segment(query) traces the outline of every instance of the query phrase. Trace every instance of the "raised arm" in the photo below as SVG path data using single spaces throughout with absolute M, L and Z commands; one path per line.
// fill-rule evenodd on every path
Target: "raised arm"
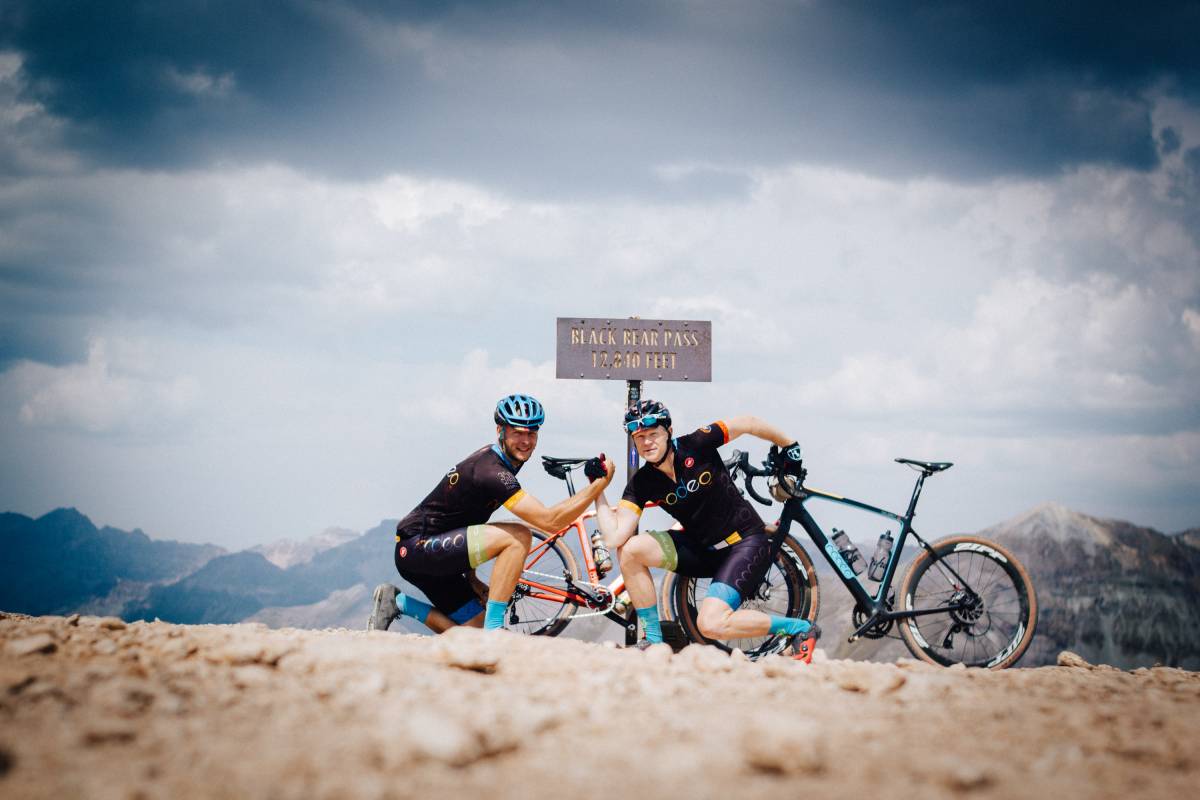
M 794 443 L 796 439 L 789 436 L 780 429 L 757 417 L 748 415 L 735 417 L 725 420 L 730 441 L 744 434 L 749 434 L 784 448 Z
M 622 502 L 616 509 L 609 505 L 606 497 L 602 492 L 596 500 L 596 519 L 598 528 L 604 537 L 605 543 L 610 549 L 619 548 L 637 532 L 640 517 L 640 513 L 634 510 L 631 503 Z
M 516 516 L 539 530 L 554 533 L 565 527 L 581 515 L 588 505 L 600 497 L 615 473 L 615 463 L 609 459 L 606 464 L 606 475 L 584 487 L 574 495 L 552 506 L 548 507 L 535 497 L 527 493 L 510 509 Z

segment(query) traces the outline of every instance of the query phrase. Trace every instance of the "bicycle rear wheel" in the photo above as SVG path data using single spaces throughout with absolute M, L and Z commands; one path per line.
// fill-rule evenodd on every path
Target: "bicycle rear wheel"
M 549 536 L 542 531 L 532 530 L 532 540 L 530 552 L 526 558 L 525 566 L 505 612 L 504 628 L 515 632 L 533 635 L 556 636 L 568 625 L 578 606 L 563 597 L 572 582 L 579 579 L 579 571 L 575 558 L 561 538 Z M 486 583 L 490 583 L 491 570 L 494 562 L 489 561 L 477 570 L 478 577 Z
M 932 547 L 936 557 L 926 549 L 912 562 L 901 586 L 901 609 L 907 611 L 962 606 L 956 610 L 911 617 L 900 622 L 900 633 L 907 647 L 918 659 L 945 666 L 961 663 L 967 666 L 1001 669 L 1015 664 L 1025 652 L 1032 640 L 1037 619 L 1037 603 L 1034 588 L 1026 570 L 1007 550 L 988 540 L 973 536 L 956 536 L 935 542 Z
M 745 599 L 740 608 L 757 610 L 771 615 L 803 618 L 815 622 L 819 609 L 819 587 L 815 570 L 810 558 L 794 537 L 789 535 L 784 540 L 756 595 Z M 661 603 L 670 609 L 671 616 L 680 623 L 687 638 L 693 642 L 713 645 L 725 651 L 741 649 L 751 660 L 774 651 L 780 643 L 778 635 L 722 640 L 709 639 L 701 633 L 697 622 L 699 605 L 706 596 L 711 579 L 670 574 L 664 580 Z

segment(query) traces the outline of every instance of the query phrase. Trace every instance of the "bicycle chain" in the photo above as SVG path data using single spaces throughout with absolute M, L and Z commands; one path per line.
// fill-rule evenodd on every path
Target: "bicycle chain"
M 571 615 L 571 619 L 576 619 L 607 615 L 616 605 L 616 596 L 605 587 L 600 584 L 589 582 L 572 582 L 576 585 L 586 586 L 603 591 L 609 595 L 610 600 L 608 606 L 601 610 L 582 613 L 577 612 Z M 521 574 L 557 580 L 563 580 L 562 575 L 553 575 L 525 569 Z M 556 618 L 547 618 L 543 619 L 521 620 L 522 623 L 528 623 L 549 622 Z

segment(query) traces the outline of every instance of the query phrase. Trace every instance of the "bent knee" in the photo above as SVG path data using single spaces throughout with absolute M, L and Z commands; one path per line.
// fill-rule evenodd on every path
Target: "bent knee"
M 532 536 L 530 529 L 525 526 L 518 523 L 498 523 L 493 526 L 498 529 L 503 533 L 509 544 L 523 547 L 527 551 L 531 548 Z
M 651 536 L 639 535 L 633 537 L 618 549 L 618 558 L 621 564 L 637 564 L 649 566 L 656 566 L 661 560 L 661 549 Z
M 729 617 L 733 614 L 730 610 L 714 610 L 702 609 L 697 618 L 697 626 L 705 637 L 712 639 L 722 639 L 727 638 Z

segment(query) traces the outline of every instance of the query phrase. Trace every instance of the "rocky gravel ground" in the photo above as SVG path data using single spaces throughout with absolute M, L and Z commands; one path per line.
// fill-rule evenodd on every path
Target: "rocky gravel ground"
M 181 626 L 92 617 L 30 617 L 0 614 L 0 798 L 252 797 L 256 798 L 563 797 L 701 798 L 724 797 L 1181 797 L 1194 796 L 1200 777 L 1200 674 L 1165 667 L 1124 672 L 1063 654 L 1059 666 L 996 672 L 937 668 L 909 660 L 883 664 L 823 659 L 808 666 L 777 657 L 754 663 L 695 645 L 674 656 L 664 646 L 645 653 L 562 639 L 539 639 L 462 629 L 443 637 L 347 631 L 268 630 L 262 625 Z

